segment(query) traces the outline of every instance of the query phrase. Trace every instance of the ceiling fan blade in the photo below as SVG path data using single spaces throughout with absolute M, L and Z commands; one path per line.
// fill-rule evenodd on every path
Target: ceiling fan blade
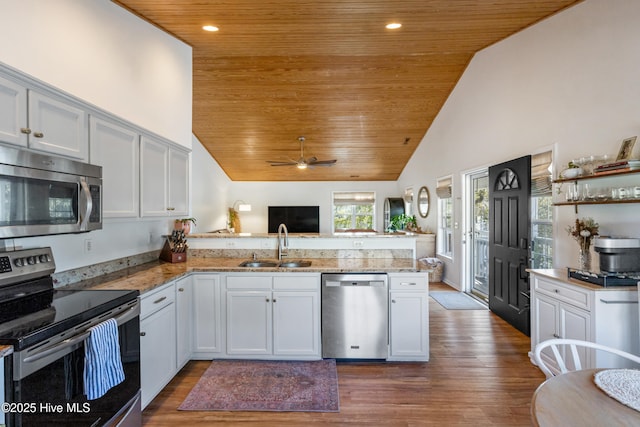
M 332 166 L 338 161 L 334 159 L 330 160 L 319 160 L 311 161 L 311 158 L 310 161 L 307 163 L 311 166 Z
M 276 161 L 268 161 L 266 162 L 271 164 L 271 166 L 294 166 L 298 164 L 298 162 L 292 161 L 288 162 Z

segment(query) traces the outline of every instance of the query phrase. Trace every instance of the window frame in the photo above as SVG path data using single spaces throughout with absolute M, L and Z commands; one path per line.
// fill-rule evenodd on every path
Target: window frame
M 437 208 L 438 206 L 437 225 L 436 254 L 448 259 L 453 260 L 454 248 L 454 201 L 452 193 L 453 185 L 453 175 L 437 178 L 436 192 L 438 199 Z M 449 215 L 448 225 L 444 215 Z M 444 188 L 448 185 L 448 189 Z M 446 194 L 445 198 L 442 194 Z
M 333 191 L 331 197 L 331 227 L 332 233 L 345 233 L 357 231 L 366 232 L 375 232 L 375 228 L 377 216 L 376 199 L 376 191 L 342 191 Z M 342 228 L 336 229 L 336 210 L 337 206 L 347 206 L 351 207 L 351 223 L 352 227 L 343 229 Z M 343 203 L 336 203 L 336 195 L 340 195 L 338 194 L 345 196 L 352 195 L 354 200 L 361 196 L 367 196 L 370 197 L 363 202 Z M 356 228 L 358 223 L 357 218 L 371 215 L 371 225 L 370 229 L 360 229 Z M 371 214 L 359 214 L 356 210 L 356 206 L 361 205 L 371 206 Z

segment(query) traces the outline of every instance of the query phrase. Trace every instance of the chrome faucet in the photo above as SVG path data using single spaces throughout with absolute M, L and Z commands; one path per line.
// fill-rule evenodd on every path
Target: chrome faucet
M 278 260 L 282 260 L 282 256 L 288 256 L 288 231 L 286 225 L 283 223 L 281 223 L 278 228 Z M 284 233 L 284 240 L 282 236 L 283 231 Z

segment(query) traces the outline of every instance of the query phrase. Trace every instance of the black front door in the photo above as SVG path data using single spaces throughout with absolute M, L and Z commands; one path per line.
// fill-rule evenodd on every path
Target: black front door
M 530 238 L 530 212 L 529 214 L 531 156 L 527 156 L 490 167 L 489 172 L 489 191 L 490 195 L 489 226 L 489 308 L 499 316 L 527 335 L 530 335 L 529 290 L 528 275 L 525 270 L 528 265 L 528 249 Z

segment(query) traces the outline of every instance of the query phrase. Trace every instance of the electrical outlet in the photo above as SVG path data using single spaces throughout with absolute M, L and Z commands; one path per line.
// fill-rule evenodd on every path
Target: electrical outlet
M 273 246 L 272 246 L 270 241 L 269 240 L 265 240 L 261 242 L 261 249 L 272 249 Z
M 93 248 L 92 245 L 92 240 L 90 239 L 85 239 L 84 242 L 84 252 L 87 253 L 91 252 Z
M 355 240 L 357 241 L 353 241 L 353 247 L 356 248 L 362 248 L 364 244 L 363 241 Z
M 235 242 L 231 240 L 227 240 L 226 243 L 226 248 L 235 248 L 236 246 Z

